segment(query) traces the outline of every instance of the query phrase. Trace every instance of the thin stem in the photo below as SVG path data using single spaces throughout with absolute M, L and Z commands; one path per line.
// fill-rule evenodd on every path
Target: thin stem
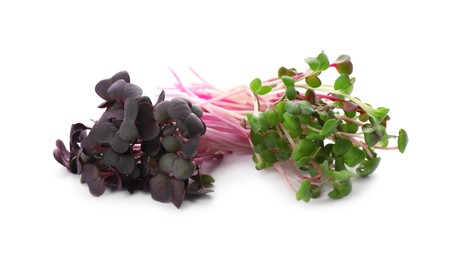
M 282 130 L 285 136 L 293 149 L 295 149 L 296 145 L 296 144 L 293 139 L 290 135 L 289 133 L 283 125 L 282 123 L 278 123 L 278 127 Z
M 349 117 L 341 115 L 335 115 L 336 118 L 349 122 L 353 123 L 359 126 L 363 126 L 365 124 L 362 122 Z
M 356 139 L 355 138 L 355 137 L 348 135 L 348 133 L 339 132 L 338 134 L 339 134 L 350 139 L 352 143 L 363 148 L 364 150 L 370 158 L 374 158 L 374 156 L 371 152 L 366 144 L 366 143 L 363 142 Z
M 214 98 L 207 99 L 202 101 L 196 102 L 195 105 L 200 106 L 207 104 L 210 104 L 230 97 L 241 93 L 244 92 L 244 89 L 239 89 L 237 90 L 232 92 L 228 92 L 222 95 L 214 97 Z
M 298 192 L 296 190 L 290 182 L 285 172 L 282 167 L 279 163 L 275 163 L 274 166 L 277 170 L 284 178 L 288 185 L 294 193 Z
M 397 146 L 393 147 L 387 147 L 377 146 L 373 146 L 374 149 L 389 150 L 398 150 L 398 147 Z

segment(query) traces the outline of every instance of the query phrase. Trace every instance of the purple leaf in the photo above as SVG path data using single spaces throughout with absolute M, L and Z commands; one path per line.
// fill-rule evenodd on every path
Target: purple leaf
M 180 157 L 173 159 L 172 171 L 173 175 L 178 179 L 183 180 L 185 180 L 191 177 L 195 170 L 195 164 L 190 160 Z
M 70 131 L 70 151 L 74 150 L 79 148 L 78 142 L 79 144 L 86 136 L 86 132 L 85 130 L 89 129 L 84 124 L 79 123 L 75 124 L 72 124 Z
M 178 180 L 167 175 L 161 173 L 151 178 L 149 182 L 149 186 L 151 195 L 154 200 L 161 202 L 171 202 L 178 208 L 180 207 L 184 198 L 185 192 L 185 186 L 184 181 Z
M 105 192 L 106 188 L 106 186 L 103 180 L 99 175 L 99 171 L 97 167 L 95 165 L 89 164 L 85 164 L 83 167 L 81 174 L 81 181 L 87 183 L 88 186 L 91 194 L 94 196 L 100 196 Z
M 151 178 L 149 182 L 149 186 L 151 195 L 154 200 L 161 202 L 170 202 L 172 199 L 172 188 L 171 179 L 168 175 L 164 174 L 161 173 Z
M 171 199 L 172 203 L 179 209 L 183 201 L 185 194 L 185 188 L 184 181 L 173 178 L 171 178 L 171 189 L 172 187 Z
M 124 110 L 122 109 L 109 109 L 105 111 L 100 118 L 97 123 L 101 124 L 105 122 L 110 122 L 111 119 L 120 120 L 120 121 L 124 119 Z
M 162 90 L 157 100 L 156 105 L 161 102 L 164 101 L 165 97 L 165 92 L 166 91 Z
M 171 173 L 173 169 L 173 165 L 174 161 L 177 157 L 178 156 L 174 153 L 166 153 L 159 158 L 158 162 L 158 166 L 161 172 L 168 174 L 172 174 Z
M 198 135 L 202 135 L 204 134 L 206 130 L 206 126 L 202 120 L 195 115 L 196 114 L 191 113 L 186 119 L 185 122 L 186 138 L 191 138 Z
M 119 153 L 123 153 L 127 151 L 130 147 L 130 143 L 131 142 L 121 139 L 117 132 L 112 138 L 110 142 L 111 147 L 115 152 Z
M 138 104 L 137 100 L 131 98 L 127 98 L 125 101 L 124 108 L 124 119 L 127 120 L 135 121 L 137 117 L 138 113 L 139 104 Z
M 139 133 L 142 139 L 142 140 L 147 141 L 153 139 L 159 135 L 160 129 L 158 125 L 155 121 L 153 117 L 153 106 L 149 103 L 140 103 L 139 106 L 138 114 L 137 118 L 137 122 Z
M 150 98 L 146 96 L 141 96 L 141 97 L 137 99 L 137 100 L 139 104 L 139 105 L 144 104 L 148 104 L 152 106 L 152 102 Z
M 138 113 L 138 103 L 135 99 L 127 98 L 125 104 L 124 109 L 125 117 L 118 131 L 118 134 L 121 139 L 131 142 L 134 142 L 137 138 L 139 133 L 135 123 Z
M 109 122 L 105 122 L 98 125 L 95 125 L 92 129 L 89 135 L 95 140 L 99 143 L 109 143 L 112 138 L 117 131 L 116 127 L 111 123 Z
M 185 100 L 181 98 L 175 98 L 170 101 L 170 102 L 167 108 L 167 112 L 170 117 L 177 119 L 181 119 L 183 120 L 187 118 L 192 112 L 190 107 L 186 100 Z
M 56 161 L 58 162 L 65 167 L 69 169 L 70 167 L 70 162 L 69 164 L 70 158 L 70 154 L 68 150 L 66 148 L 63 142 L 59 139 L 56 142 L 56 147 L 54 151 L 53 150 L 53 155 Z
M 141 149 L 143 152 L 148 154 L 152 156 L 156 156 L 159 153 L 161 146 L 159 137 L 158 137 L 148 141 L 143 141 L 141 145 Z
M 124 120 L 121 125 L 118 131 L 118 136 L 123 140 L 130 142 L 135 142 L 137 138 L 139 133 L 134 121 L 128 120 Z
M 154 108 L 153 113 L 153 119 L 159 122 L 166 122 L 172 119 L 171 118 L 170 116 L 169 116 L 167 111 L 169 107 L 170 103 L 170 101 L 165 100 L 163 101 L 158 103 Z
M 91 134 L 89 135 L 81 141 L 81 146 L 86 154 L 89 155 L 91 155 L 95 153 L 96 152 L 96 148 L 99 144 Z
M 124 80 L 120 79 L 115 82 L 108 88 L 107 93 L 110 98 L 110 99 L 117 100 L 125 100 L 128 98 L 136 99 L 140 97 L 143 93 L 142 89 L 134 84 L 128 83 Z
M 187 158 L 191 158 L 195 157 L 198 151 L 198 146 L 200 138 L 200 135 L 198 135 L 194 137 L 185 142 L 182 146 L 182 152 L 186 159 Z
M 125 71 L 121 71 L 113 75 L 110 79 L 106 79 L 102 80 L 96 84 L 95 88 L 95 92 L 102 98 L 107 101 L 111 100 L 110 96 L 108 94 L 108 90 L 113 83 L 121 79 L 128 83 L 130 82 L 130 78 L 129 74 Z
M 103 160 L 104 164 L 111 167 L 115 167 L 119 172 L 126 175 L 132 173 L 136 165 L 134 157 L 132 153 L 125 153 L 121 154 L 117 153 L 111 149 L 107 149 L 103 156 Z

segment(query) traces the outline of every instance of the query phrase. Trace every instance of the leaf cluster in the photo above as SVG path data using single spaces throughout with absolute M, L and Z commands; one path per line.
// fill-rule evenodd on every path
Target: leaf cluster
M 201 118 L 202 110 L 184 98 L 175 98 L 171 100 L 165 100 L 165 93 L 162 91 L 155 105 L 147 96 L 142 96 L 143 92 L 141 88 L 131 83 L 128 72 L 122 71 L 96 84 L 95 91 L 104 101 L 99 107 L 106 110 L 91 128 L 80 123 L 73 124 L 70 130 L 70 146 L 68 151 L 61 140 L 57 140 L 54 155 L 55 159 L 73 173 L 81 175 L 81 181 L 87 184 L 92 195 L 99 196 L 105 192 L 106 188 L 117 189 L 126 189 L 132 193 L 137 190 L 149 191 L 153 199 L 163 202 L 171 202 L 179 208 L 186 194 L 204 194 L 212 190 L 205 188 L 213 182 L 212 177 L 201 174 L 199 166 L 195 161 L 198 151 L 200 137 L 205 133 L 206 127 Z
M 398 148 L 401 153 L 405 151 L 408 141 L 407 133 L 401 129 L 398 136 L 387 134 L 386 127 L 389 109 L 385 108 L 374 108 L 351 96 L 356 78 L 351 78 L 353 67 L 349 56 L 343 54 L 331 65 L 326 55 L 322 52 L 318 56 L 305 59 L 310 69 L 307 73 L 299 73 L 295 68 L 289 69 L 282 67 L 278 70 L 278 76 L 285 91 L 281 98 L 263 111 L 256 111 L 247 115 L 247 119 L 251 130 L 250 135 L 254 152 L 253 159 L 258 170 L 277 165 L 289 165 L 288 168 L 296 169 L 296 178 L 300 180 L 296 192 L 296 198 L 307 202 L 312 198 L 318 198 L 322 191 L 329 187 L 328 196 L 335 199 L 347 196 L 352 191 L 351 178 L 358 176 L 363 177 L 370 175 L 377 169 L 381 158 L 377 156 L 376 149 L 387 149 L 390 139 L 398 137 Z M 327 95 L 319 95 L 316 91 L 322 84 L 320 77 L 321 72 L 331 67 L 335 68 L 339 75 L 332 86 L 322 88 L 331 90 Z M 263 95 L 269 93 L 272 89 L 257 88 L 259 80 L 255 79 L 250 86 L 255 95 Z M 304 79 L 305 84 L 296 84 Z

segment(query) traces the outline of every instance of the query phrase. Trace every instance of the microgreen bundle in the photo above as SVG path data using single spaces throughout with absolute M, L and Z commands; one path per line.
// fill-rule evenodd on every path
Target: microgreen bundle
M 380 163 L 376 150 L 390 150 L 397 149 L 403 154 L 408 142 L 407 133 L 401 129 L 398 136 L 388 134 L 386 130 L 389 109 L 382 107 L 375 108 L 351 95 L 354 87 L 355 78 L 351 77 L 353 66 L 349 56 L 343 54 L 331 65 L 326 54 L 321 53 L 317 56 L 305 59 L 310 69 L 305 72 L 299 72 L 295 69 L 282 67 L 278 71 L 278 77 L 263 81 L 257 78 L 252 81 L 249 86 L 240 86 L 227 91 L 216 88 L 205 81 L 194 72 L 203 83 L 184 86 L 175 73 L 178 82 L 171 94 L 175 96 L 185 96 L 204 111 L 202 118 L 206 125 L 206 133 L 200 140 L 200 146 L 213 152 L 249 151 L 253 153 L 253 160 L 258 170 L 273 167 L 282 175 L 299 200 L 308 201 L 321 195 L 322 191 L 329 189 L 328 196 L 335 199 L 341 198 L 350 194 L 352 188 L 350 179 L 357 176 L 364 177 L 374 172 Z M 324 85 L 319 77 L 321 73 L 330 68 L 335 68 L 339 74 L 333 85 Z M 389 146 L 390 139 L 397 139 L 397 146 Z
M 154 106 L 148 97 L 142 95 L 142 89 L 131 83 L 128 72 L 119 72 L 109 79 L 102 80 L 95 87 L 96 93 L 106 101 L 98 107 L 107 109 L 91 128 L 81 123 L 73 124 L 70 131 L 70 151 L 61 140 L 57 140 L 54 158 L 72 173 L 81 174 L 81 181 L 87 184 L 93 196 L 101 196 L 107 188 L 149 191 L 156 201 L 171 202 L 179 208 L 186 194 L 204 194 L 213 190 L 207 188 L 215 179 L 201 173 L 201 163 L 214 161 L 226 154 L 238 151 L 252 153 L 257 170 L 273 167 L 281 174 L 295 194 L 297 199 L 308 202 L 312 198 L 318 198 L 324 190 L 329 190 L 328 196 L 335 199 L 347 196 L 352 191 L 351 178 L 368 176 L 376 170 L 380 162 L 376 150 L 398 150 L 403 154 L 408 142 L 407 133 L 401 129 L 398 135 L 389 135 L 386 129 L 389 109 L 382 107 L 375 108 L 352 95 L 355 79 L 350 77 L 354 68 L 348 55 L 342 55 L 332 64 L 324 53 L 305 59 L 311 69 L 304 72 L 282 67 L 278 70 L 278 77 L 263 81 L 256 77 L 248 86 L 240 86 L 226 91 L 212 86 L 196 74 L 202 83 L 185 86 L 174 73 L 178 82 L 169 94 L 174 98 L 167 101 L 163 90 Z M 339 74 L 333 85 L 324 85 L 319 77 L 328 68 L 335 68 Z M 389 146 L 390 139 L 397 139 L 397 146 Z
M 200 169 L 202 162 L 213 161 L 222 156 L 222 152 L 218 151 L 212 152 L 199 147 L 200 137 L 205 133 L 206 127 L 200 118 L 203 113 L 200 108 L 192 104 L 189 100 L 182 98 L 175 98 L 170 101 L 165 100 L 165 92 L 161 93 L 155 106 L 148 97 L 142 95 L 142 88 L 130 83 L 129 73 L 123 71 L 116 74 L 109 79 L 102 80 L 96 85 L 95 90 L 98 95 L 106 101 L 98 107 L 107 109 L 91 128 L 81 123 L 73 124 L 70 131 L 70 147 L 69 152 L 61 140 L 56 141 L 56 148 L 53 154 L 55 159 L 73 173 L 81 175 L 81 181 L 87 184 L 92 195 L 99 196 L 103 194 L 107 187 L 114 189 L 127 189 L 131 194 L 136 190 L 149 191 L 153 199 L 163 202 L 171 202 L 179 208 L 186 194 L 204 194 L 212 190 L 207 188 L 214 180 L 211 176 L 202 174 Z

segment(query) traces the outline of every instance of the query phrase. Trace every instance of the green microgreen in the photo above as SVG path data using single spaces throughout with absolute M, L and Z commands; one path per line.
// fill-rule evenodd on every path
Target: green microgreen
M 376 151 L 381 150 L 398 150 L 402 153 L 407 149 L 408 137 L 406 131 L 402 130 L 396 135 L 387 134 L 387 125 L 389 109 L 384 107 L 374 107 L 353 95 L 356 79 L 352 76 L 353 66 L 349 55 L 341 55 L 332 63 L 323 51 L 319 55 L 304 59 L 309 68 L 303 73 L 294 68 L 280 67 L 275 78 L 263 81 L 257 77 L 244 89 L 223 90 L 215 88 L 207 84 L 190 87 L 177 84 L 177 90 L 188 93 L 194 104 L 199 104 L 202 110 L 207 128 L 206 133 L 201 139 L 200 144 L 211 151 L 249 151 L 253 153 L 252 157 L 258 170 L 274 167 L 284 178 L 294 192 L 297 199 L 307 202 L 313 198 L 317 198 L 327 190 L 329 198 L 340 199 L 351 193 L 353 179 L 367 176 L 376 171 L 381 160 Z M 331 68 L 339 74 L 331 86 L 325 83 L 322 73 Z

